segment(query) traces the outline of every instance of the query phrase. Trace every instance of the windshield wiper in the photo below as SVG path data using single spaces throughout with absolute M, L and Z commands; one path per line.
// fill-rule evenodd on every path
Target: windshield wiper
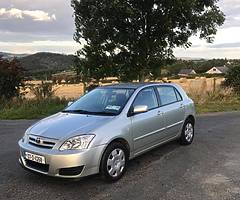
M 61 112 L 66 113 L 74 113 L 83 114 L 87 114 L 90 112 L 83 110 L 64 110 Z
M 83 110 L 64 110 L 61 112 L 66 113 L 73 113 L 82 114 L 97 115 L 102 115 L 111 116 L 115 116 L 116 114 L 117 113 L 102 112 L 94 112 Z

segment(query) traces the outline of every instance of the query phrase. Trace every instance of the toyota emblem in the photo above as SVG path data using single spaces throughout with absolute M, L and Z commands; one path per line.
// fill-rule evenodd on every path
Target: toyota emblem
M 41 143 L 41 139 L 39 138 L 40 137 L 36 138 L 36 143 L 40 144 Z

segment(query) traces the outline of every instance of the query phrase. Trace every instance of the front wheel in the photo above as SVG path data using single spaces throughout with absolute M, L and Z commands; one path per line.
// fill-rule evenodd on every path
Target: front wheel
M 100 172 L 104 180 L 110 181 L 113 182 L 118 180 L 122 177 L 126 170 L 126 166 L 128 161 L 128 152 L 126 148 L 123 144 L 117 142 L 109 145 L 105 151 L 102 158 L 100 168 Z
M 189 145 L 193 142 L 194 136 L 194 122 L 192 120 L 188 119 L 187 119 L 184 124 L 183 127 L 180 139 L 180 144 L 185 145 Z

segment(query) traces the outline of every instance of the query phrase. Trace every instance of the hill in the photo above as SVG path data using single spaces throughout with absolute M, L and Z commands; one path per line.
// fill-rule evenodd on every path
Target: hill
M 72 66 L 74 61 L 74 56 L 72 55 L 68 55 L 52 53 L 42 52 L 18 58 L 26 72 L 27 75 L 33 75 L 46 74 L 44 73 L 50 74 L 54 73 L 68 69 Z
M 10 59 L 10 60 L 14 58 L 19 58 L 24 57 L 29 55 L 27 54 L 17 54 L 5 52 L 0 52 L 0 57 L 2 57 L 4 59 Z

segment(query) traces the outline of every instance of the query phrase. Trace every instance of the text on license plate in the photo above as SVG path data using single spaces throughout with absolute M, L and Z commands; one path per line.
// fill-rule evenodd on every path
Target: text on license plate
M 43 164 L 45 164 L 45 157 L 38 155 L 27 152 L 25 152 L 25 158 L 29 160 Z

